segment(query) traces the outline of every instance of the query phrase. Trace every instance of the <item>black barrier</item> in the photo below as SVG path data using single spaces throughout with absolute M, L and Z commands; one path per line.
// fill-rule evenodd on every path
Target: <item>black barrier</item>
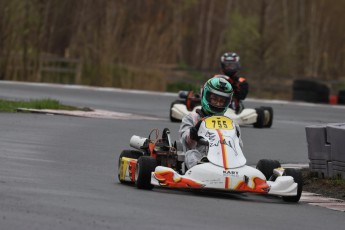
M 338 93 L 338 104 L 340 104 L 345 105 L 345 90 L 340 90 Z
M 329 103 L 329 100 L 330 90 L 328 86 L 322 83 L 318 82 L 314 80 L 300 79 L 296 79 L 298 80 L 294 80 L 293 85 L 293 97 L 292 97 L 294 101 L 300 101 L 316 103 Z

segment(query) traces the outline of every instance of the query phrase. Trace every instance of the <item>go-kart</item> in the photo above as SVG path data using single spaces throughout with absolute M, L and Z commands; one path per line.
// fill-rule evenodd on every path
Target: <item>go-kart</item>
M 229 117 L 240 125 L 252 125 L 256 128 L 271 128 L 273 121 L 273 111 L 272 107 L 264 107 L 264 106 L 253 109 L 249 108 L 244 108 L 243 104 L 240 100 L 239 104 L 241 109 L 236 113 L 235 110 L 229 107 L 225 113 L 226 116 Z M 181 122 L 182 118 L 188 113 L 197 109 L 201 109 L 200 103 L 200 95 L 195 93 L 192 91 L 179 91 L 179 99 L 172 102 L 170 108 L 170 120 L 173 122 Z
M 158 138 L 158 131 L 156 130 L 156 138 L 151 140 L 152 130 L 148 138 L 132 135 L 129 145 L 137 150 L 124 150 L 120 155 L 118 162 L 118 178 L 121 183 L 126 183 L 135 184 L 136 188 L 150 190 L 155 186 L 159 187 L 198 190 L 215 190 L 223 192 L 246 192 L 259 194 L 280 196 L 284 201 L 291 202 L 298 202 L 300 198 L 302 191 L 303 182 L 300 170 L 289 168 L 283 169 L 278 161 L 274 160 L 263 159 L 258 162 L 256 168 L 246 165 L 246 160 L 241 149 L 233 121 L 227 117 L 223 116 L 212 116 L 202 120 L 198 133 L 200 139 L 197 145 L 207 145 L 207 157 L 202 159 L 199 164 L 189 169 L 186 168 L 184 161 L 184 154 L 181 143 L 176 141 L 172 144 L 170 137 L 170 132 L 167 128 L 163 130 L 162 138 Z

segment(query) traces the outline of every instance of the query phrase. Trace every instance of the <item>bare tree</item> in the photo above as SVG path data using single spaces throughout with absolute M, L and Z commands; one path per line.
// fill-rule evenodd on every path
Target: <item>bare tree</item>
M 345 6 L 345 0 L 332 4 L 324 0 L 262 0 L 258 1 L 246 0 L 237 1 L 231 0 L 208 1 L 204 0 L 165 1 L 153 0 L 28 0 L 0 0 L 0 79 L 6 79 L 32 81 L 44 81 L 40 69 L 45 56 L 77 58 L 83 64 L 82 84 L 136 88 L 151 87 L 140 75 L 154 76 L 160 90 L 164 90 L 164 73 L 160 69 L 182 64 L 204 73 L 208 70 L 217 71 L 220 52 L 231 50 L 238 52 L 242 58 L 243 73 L 251 76 L 251 80 L 258 87 L 273 88 L 259 84 L 262 80 L 271 84 L 291 81 L 296 78 L 307 77 L 324 80 L 338 80 L 343 77 L 345 56 L 345 33 L 343 29 L 345 22 L 342 10 Z

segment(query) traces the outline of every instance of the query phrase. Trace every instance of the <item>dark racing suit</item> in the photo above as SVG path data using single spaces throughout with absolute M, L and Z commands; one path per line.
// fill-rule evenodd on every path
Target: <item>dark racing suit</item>
M 241 102 L 242 101 L 246 98 L 249 90 L 249 85 L 247 81 L 244 77 L 240 77 L 236 74 L 232 76 L 227 76 L 228 78 L 227 77 L 228 82 L 232 85 L 234 92 L 231 104 L 230 103 L 230 108 L 232 108 L 236 113 L 237 114 L 241 112 L 243 108 Z

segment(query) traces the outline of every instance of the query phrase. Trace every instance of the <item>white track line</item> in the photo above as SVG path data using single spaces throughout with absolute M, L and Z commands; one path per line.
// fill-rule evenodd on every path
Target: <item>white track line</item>
M 61 110 L 39 109 L 34 109 L 18 108 L 17 111 L 20 112 L 24 112 L 39 113 L 51 115 L 60 115 L 75 116 L 79 117 L 98 118 L 114 119 L 125 120 L 162 120 L 159 118 L 151 117 L 147 116 L 137 115 L 129 113 L 127 113 L 113 112 L 104 110 L 82 111 L 73 111 Z

